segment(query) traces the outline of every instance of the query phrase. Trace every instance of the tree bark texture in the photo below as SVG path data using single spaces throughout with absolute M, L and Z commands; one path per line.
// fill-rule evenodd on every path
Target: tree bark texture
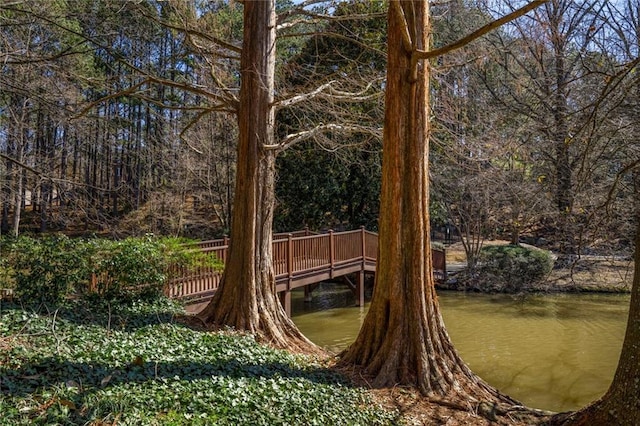
M 374 379 L 374 386 L 382 387 L 400 385 L 416 386 L 424 395 L 445 396 L 476 396 L 481 399 L 499 399 L 499 394 L 471 372 L 458 355 L 450 340 L 442 319 L 434 286 L 429 233 L 429 173 L 428 164 L 429 142 L 429 70 L 427 61 L 416 62 L 406 42 L 407 29 L 413 49 L 428 50 L 430 29 L 428 1 L 411 1 L 391 2 L 388 20 L 388 62 L 386 86 L 381 205 L 380 209 L 378 262 L 374 292 L 370 308 L 356 341 L 343 355 L 342 362 L 362 366 Z
M 263 149 L 264 145 L 273 145 L 275 116 L 273 106 L 275 58 L 275 2 L 269 0 L 244 2 L 244 36 L 241 60 L 241 89 L 238 115 L 239 133 L 237 172 L 229 254 L 219 288 L 211 301 L 198 315 L 205 323 L 220 326 L 230 326 L 236 329 L 256 334 L 277 347 L 295 349 L 303 349 L 314 346 L 300 332 L 285 312 L 277 298 L 272 260 L 272 224 L 275 201 L 275 152 Z
M 636 199 L 638 205 L 636 234 L 635 239 L 634 272 L 629 314 L 625 336 L 619 362 L 611 385 L 603 397 L 579 411 L 569 415 L 563 414 L 558 415 L 552 424 L 588 426 L 593 425 L 627 425 L 631 426 L 640 424 L 640 200 Z M 640 196 L 640 172 L 636 172 L 635 179 L 636 191 L 636 197 Z

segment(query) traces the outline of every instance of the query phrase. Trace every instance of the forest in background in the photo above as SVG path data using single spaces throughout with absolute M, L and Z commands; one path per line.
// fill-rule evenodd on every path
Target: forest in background
M 98 233 L 117 237 L 148 233 L 209 239 L 229 232 L 235 179 L 237 126 L 233 104 L 239 85 L 239 47 L 242 36 L 242 4 L 231 1 L 23 1 L 0 5 L 0 36 L 3 46 L 0 80 L 0 227 L 2 234 L 61 231 L 70 235 Z M 633 232 L 633 192 L 638 178 L 629 172 L 638 161 L 639 91 L 636 72 L 640 25 L 638 5 L 628 1 L 554 1 L 532 14 L 432 63 L 432 86 L 431 215 L 436 229 L 449 223 L 471 242 L 487 238 L 531 241 L 567 253 L 613 253 L 630 251 Z M 306 99 L 277 106 L 277 134 L 285 138 L 321 123 L 335 123 L 333 133 L 318 132 L 303 140 L 292 139 L 277 161 L 275 230 L 349 228 L 363 226 L 376 230 L 379 203 L 386 27 L 384 1 L 317 2 L 298 22 L 279 31 L 276 92 Z M 433 7 L 435 47 L 450 43 L 504 11 L 491 10 L 491 2 L 457 0 Z M 282 0 L 278 5 L 282 16 L 300 5 Z M 314 96 L 309 87 L 331 87 L 331 96 Z M 341 99 L 340 93 L 362 92 L 361 99 Z M 340 19 L 315 19 L 322 11 Z M 517 3 L 499 2 L 502 8 L 517 7 Z

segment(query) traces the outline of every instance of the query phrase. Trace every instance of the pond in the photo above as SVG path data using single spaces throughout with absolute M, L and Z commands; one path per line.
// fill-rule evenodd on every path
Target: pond
M 445 323 L 452 340 L 462 357 L 475 373 L 500 390 L 531 407 L 555 411 L 575 410 L 601 396 L 609 386 L 616 368 L 625 331 L 629 300 L 629 295 L 579 294 L 541 295 L 524 296 L 468 294 L 456 292 L 439 292 L 439 298 Z M 295 291 L 293 299 L 293 320 L 305 335 L 317 344 L 335 351 L 343 349 L 355 339 L 368 308 L 355 307 L 351 291 L 341 284 L 322 283 L 320 288 L 314 291 L 312 302 L 304 302 L 302 293 Z

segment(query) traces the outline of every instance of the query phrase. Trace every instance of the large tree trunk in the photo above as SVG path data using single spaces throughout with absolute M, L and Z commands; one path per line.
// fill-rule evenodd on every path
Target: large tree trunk
M 635 239 L 634 274 L 627 326 L 620 358 L 612 384 L 603 397 L 579 411 L 570 415 L 560 414 L 550 423 L 568 425 L 640 425 L 640 267 L 640 201 L 636 198 L 638 205 L 636 234 Z M 640 172 L 636 172 L 635 178 L 636 184 L 636 197 L 640 197 Z
M 397 384 L 415 386 L 425 395 L 468 397 L 474 394 L 478 399 L 497 400 L 503 397 L 472 373 L 459 357 L 451 342 L 441 317 L 433 280 L 429 234 L 429 178 L 428 163 L 429 141 L 429 71 L 427 62 L 412 63 L 412 54 L 401 37 L 407 26 L 414 48 L 427 51 L 430 31 L 428 1 L 416 0 L 390 4 L 388 32 L 388 67 L 386 85 L 386 105 L 383 141 L 383 162 L 379 236 L 380 240 L 375 288 L 370 308 L 356 341 L 343 355 L 342 361 L 362 366 L 374 377 L 374 386 L 393 386 Z
M 265 149 L 265 145 L 273 145 L 275 116 L 273 107 L 275 54 L 275 4 L 273 0 L 265 1 L 249 1 L 244 3 L 244 36 L 241 63 L 241 91 L 238 115 L 239 127 L 238 162 L 229 254 L 220 286 L 210 302 L 198 316 L 208 324 L 227 326 L 257 334 L 277 347 L 300 349 L 312 348 L 313 344 L 304 337 L 286 314 L 277 298 L 272 260 L 272 224 L 275 200 L 275 151 Z

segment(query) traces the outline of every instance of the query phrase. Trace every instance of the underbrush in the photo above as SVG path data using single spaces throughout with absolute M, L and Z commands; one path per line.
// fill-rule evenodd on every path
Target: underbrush
M 161 296 L 166 282 L 180 269 L 188 270 L 200 267 L 222 269 L 222 263 L 212 254 L 198 250 L 193 241 L 169 237 L 156 237 L 152 235 L 136 238 L 131 237 L 123 240 L 111 240 L 95 238 L 83 239 L 72 239 L 62 235 L 51 235 L 37 238 L 26 236 L 16 238 L 0 237 L 0 291 L 0 297 L 7 293 L 25 303 L 41 303 L 58 304 L 69 298 L 94 297 L 113 299 L 134 299 L 143 297 L 150 300 Z
M 467 290 L 491 293 L 519 293 L 533 290 L 548 277 L 552 270 L 554 264 L 554 260 L 550 252 L 535 248 L 518 245 L 492 245 L 483 247 L 480 253 L 478 265 L 471 269 L 466 269 L 457 274 L 455 281 L 448 284 L 446 288 Z
M 280 351 L 258 344 L 253 337 L 228 331 L 214 333 L 191 330 L 173 319 L 183 311 L 179 305 L 165 298 L 154 302 L 118 304 L 85 301 L 69 302 L 55 309 L 42 305 L 26 307 L 0 301 L 0 425 L 55 424 L 185 425 L 268 425 L 285 424 L 308 425 L 361 425 L 392 424 L 394 416 L 373 404 L 364 390 L 354 387 L 345 378 L 311 358 Z

